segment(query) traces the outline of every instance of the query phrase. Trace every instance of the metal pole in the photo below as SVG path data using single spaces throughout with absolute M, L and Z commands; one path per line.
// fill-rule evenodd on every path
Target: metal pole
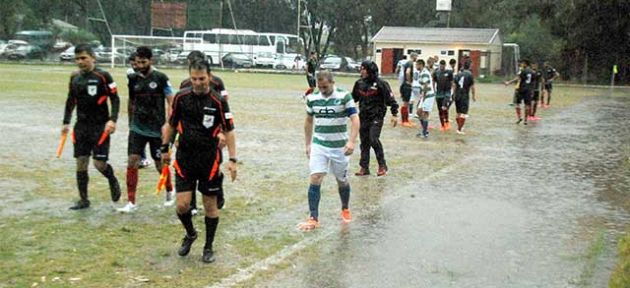
M 300 16 L 301 8 L 301 0 L 297 0 L 297 34 L 299 38 L 300 32 Z
M 449 10 L 447 18 L 447 28 L 450 28 L 450 19 L 451 13 Z

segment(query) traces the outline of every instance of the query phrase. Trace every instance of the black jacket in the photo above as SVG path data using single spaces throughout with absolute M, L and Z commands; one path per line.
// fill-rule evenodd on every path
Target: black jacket
M 390 106 L 392 115 L 398 115 L 398 105 L 395 99 L 388 83 L 380 78 L 371 78 L 361 79 L 356 81 L 352 91 L 352 94 L 354 101 L 359 103 L 360 118 L 384 118 L 387 110 L 387 106 Z

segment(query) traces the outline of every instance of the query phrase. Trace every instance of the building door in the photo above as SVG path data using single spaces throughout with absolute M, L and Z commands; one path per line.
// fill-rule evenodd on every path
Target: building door
M 384 48 L 382 49 L 381 60 L 381 74 L 392 74 L 394 71 L 395 62 L 394 61 L 394 49 L 390 48 Z
M 477 50 L 474 50 L 470 52 L 470 59 L 472 60 L 471 71 L 474 77 L 479 77 L 480 73 L 479 69 L 480 67 L 480 61 L 481 51 Z
M 479 72 L 480 62 L 481 51 L 477 50 L 460 50 L 459 53 L 459 66 L 460 70 L 463 69 L 463 64 L 468 61 L 472 62 L 471 63 L 470 70 L 474 77 L 478 77 L 479 76 Z

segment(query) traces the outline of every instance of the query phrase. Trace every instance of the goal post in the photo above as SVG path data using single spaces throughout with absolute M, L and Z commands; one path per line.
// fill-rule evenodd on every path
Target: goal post
M 144 36 L 140 35 L 112 35 L 111 42 L 111 55 L 108 55 L 110 64 L 112 68 L 116 65 L 126 65 L 128 57 L 134 52 L 137 47 L 142 46 L 146 46 L 152 49 L 153 53 L 153 62 L 157 65 L 171 65 L 182 64 L 180 59 L 177 58 L 183 51 L 183 37 Z

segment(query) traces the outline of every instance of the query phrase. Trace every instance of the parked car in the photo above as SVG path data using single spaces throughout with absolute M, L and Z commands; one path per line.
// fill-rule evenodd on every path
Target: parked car
M 21 40 L 9 40 L 7 44 L 4 46 L 0 52 L 0 57 L 5 58 L 7 58 L 9 54 L 10 54 L 20 47 L 24 46 L 28 46 L 29 44 L 28 42 Z
M 74 51 L 75 47 L 73 46 L 72 46 L 68 48 L 59 55 L 59 60 L 63 62 L 64 61 L 73 61 L 74 59 Z
M 348 66 L 348 72 L 359 72 L 361 64 L 353 59 L 349 57 L 345 57 L 348 63 L 347 68 Z
M 358 71 L 357 66 L 355 61 L 348 57 L 344 57 L 333 55 L 327 57 L 322 60 L 320 67 L 322 69 L 326 69 L 334 71 Z
M 54 51 L 61 51 L 67 49 L 67 48 L 72 46 L 72 44 L 68 42 L 61 40 L 57 40 L 53 46 L 54 47 L 52 47 Z
M 254 56 L 254 65 L 258 67 L 273 67 L 276 59 L 276 57 L 273 53 L 269 52 L 261 52 Z
M 36 59 L 44 60 L 46 56 L 46 52 L 38 46 L 30 45 L 21 46 L 7 55 L 7 58 L 13 60 Z
M 222 58 L 222 62 L 224 67 L 238 68 L 241 67 L 245 68 L 249 68 L 253 66 L 253 62 L 248 55 L 240 53 L 226 53 Z
M 285 69 L 300 70 L 304 69 L 304 62 L 299 55 L 291 54 L 285 54 L 283 55 L 278 55 L 274 64 L 273 68 L 276 69 Z
M 102 63 L 108 63 L 111 61 L 112 53 L 114 56 L 114 61 L 117 63 L 126 63 L 126 61 L 127 57 L 122 53 L 118 51 L 114 52 L 112 52 L 111 48 L 107 47 L 103 47 L 99 49 L 94 51 L 95 53 L 96 58 L 97 62 Z
M 163 55 L 164 60 L 170 63 L 172 63 L 177 62 L 179 54 L 183 53 L 181 49 L 173 48 L 171 49 L 169 49 L 168 52 Z

